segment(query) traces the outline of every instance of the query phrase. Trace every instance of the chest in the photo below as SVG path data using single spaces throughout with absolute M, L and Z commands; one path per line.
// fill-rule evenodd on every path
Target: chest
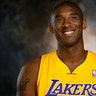
M 83 66 L 83 64 L 79 66 L 71 73 L 69 69 L 66 65 L 61 63 L 62 64 L 58 63 L 60 64 L 53 62 L 56 64 L 52 64 L 51 62 L 51 65 L 46 67 L 42 72 L 44 72 L 41 74 L 43 74 L 41 78 L 43 79 L 40 80 L 39 87 L 40 90 L 43 89 L 44 91 L 43 95 L 39 95 L 42 96 L 45 94 L 47 95 L 45 96 L 69 96 L 73 95 L 72 96 L 76 95 L 78 96 L 78 95 L 82 96 L 86 95 L 84 96 L 90 96 L 90 94 L 96 93 L 96 67 L 95 68 L 94 63 L 92 67 L 90 67 L 90 64 L 84 64 Z M 38 91 L 41 92 L 42 92 L 42 91 Z M 43 93 L 39 93 L 41 94 Z M 42 88 L 41 87 L 42 85 Z

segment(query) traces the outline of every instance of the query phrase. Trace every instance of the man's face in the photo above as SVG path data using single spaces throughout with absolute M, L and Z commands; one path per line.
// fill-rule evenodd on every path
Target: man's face
M 52 25 L 51 25 L 53 30 L 55 33 L 55 35 L 57 39 L 58 43 L 64 46 L 70 46 L 68 47 L 72 46 L 78 42 L 82 39 L 82 33 L 83 29 L 87 26 L 86 25 L 85 21 L 84 21 L 82 16 L 78 8 L 71 4 L 68 5 L 66 4 L 64 5 L 63 5 L 56 9 L 53 14 L 52 19 Z

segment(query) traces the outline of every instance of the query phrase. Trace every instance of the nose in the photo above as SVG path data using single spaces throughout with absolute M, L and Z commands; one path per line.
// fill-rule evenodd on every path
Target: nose
M 63 23 L 63 27 L 67 27 L 71 25 L 70 21 L 67 19 L 65 19 Z

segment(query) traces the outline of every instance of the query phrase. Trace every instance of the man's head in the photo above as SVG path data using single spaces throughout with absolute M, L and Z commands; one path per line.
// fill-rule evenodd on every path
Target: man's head
M 67 46 L 73 46 L 75 44 L 80 41 L 81 38 L 82 40 L 82 35 L 83 29 L 85 29 L 87 25 L 86 26 L 86 21 L 83 16 L 83 14 L 80 8 L 79 7 L 79 6 L 72 2 L 68 1 L 64 1 L 62 2 L 56 6 L 54 8 L 51 15 L 50 31 L 53 33 L 55 33 L 55 35 L 59 44 Z

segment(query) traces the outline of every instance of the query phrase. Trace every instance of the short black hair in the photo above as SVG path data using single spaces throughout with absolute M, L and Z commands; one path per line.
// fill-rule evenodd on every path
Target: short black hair
M 55 5 L 52 10 L 51 14 L 53 14 L 56 9 L 65 4 L 70 4 L 76 7 L 79 11 L 82 17 L 83 20 L 84 15 L 83 17 L 83 12 L 77 3 L 72 1 L 66 0 L 67 1 L 62 1 Z

